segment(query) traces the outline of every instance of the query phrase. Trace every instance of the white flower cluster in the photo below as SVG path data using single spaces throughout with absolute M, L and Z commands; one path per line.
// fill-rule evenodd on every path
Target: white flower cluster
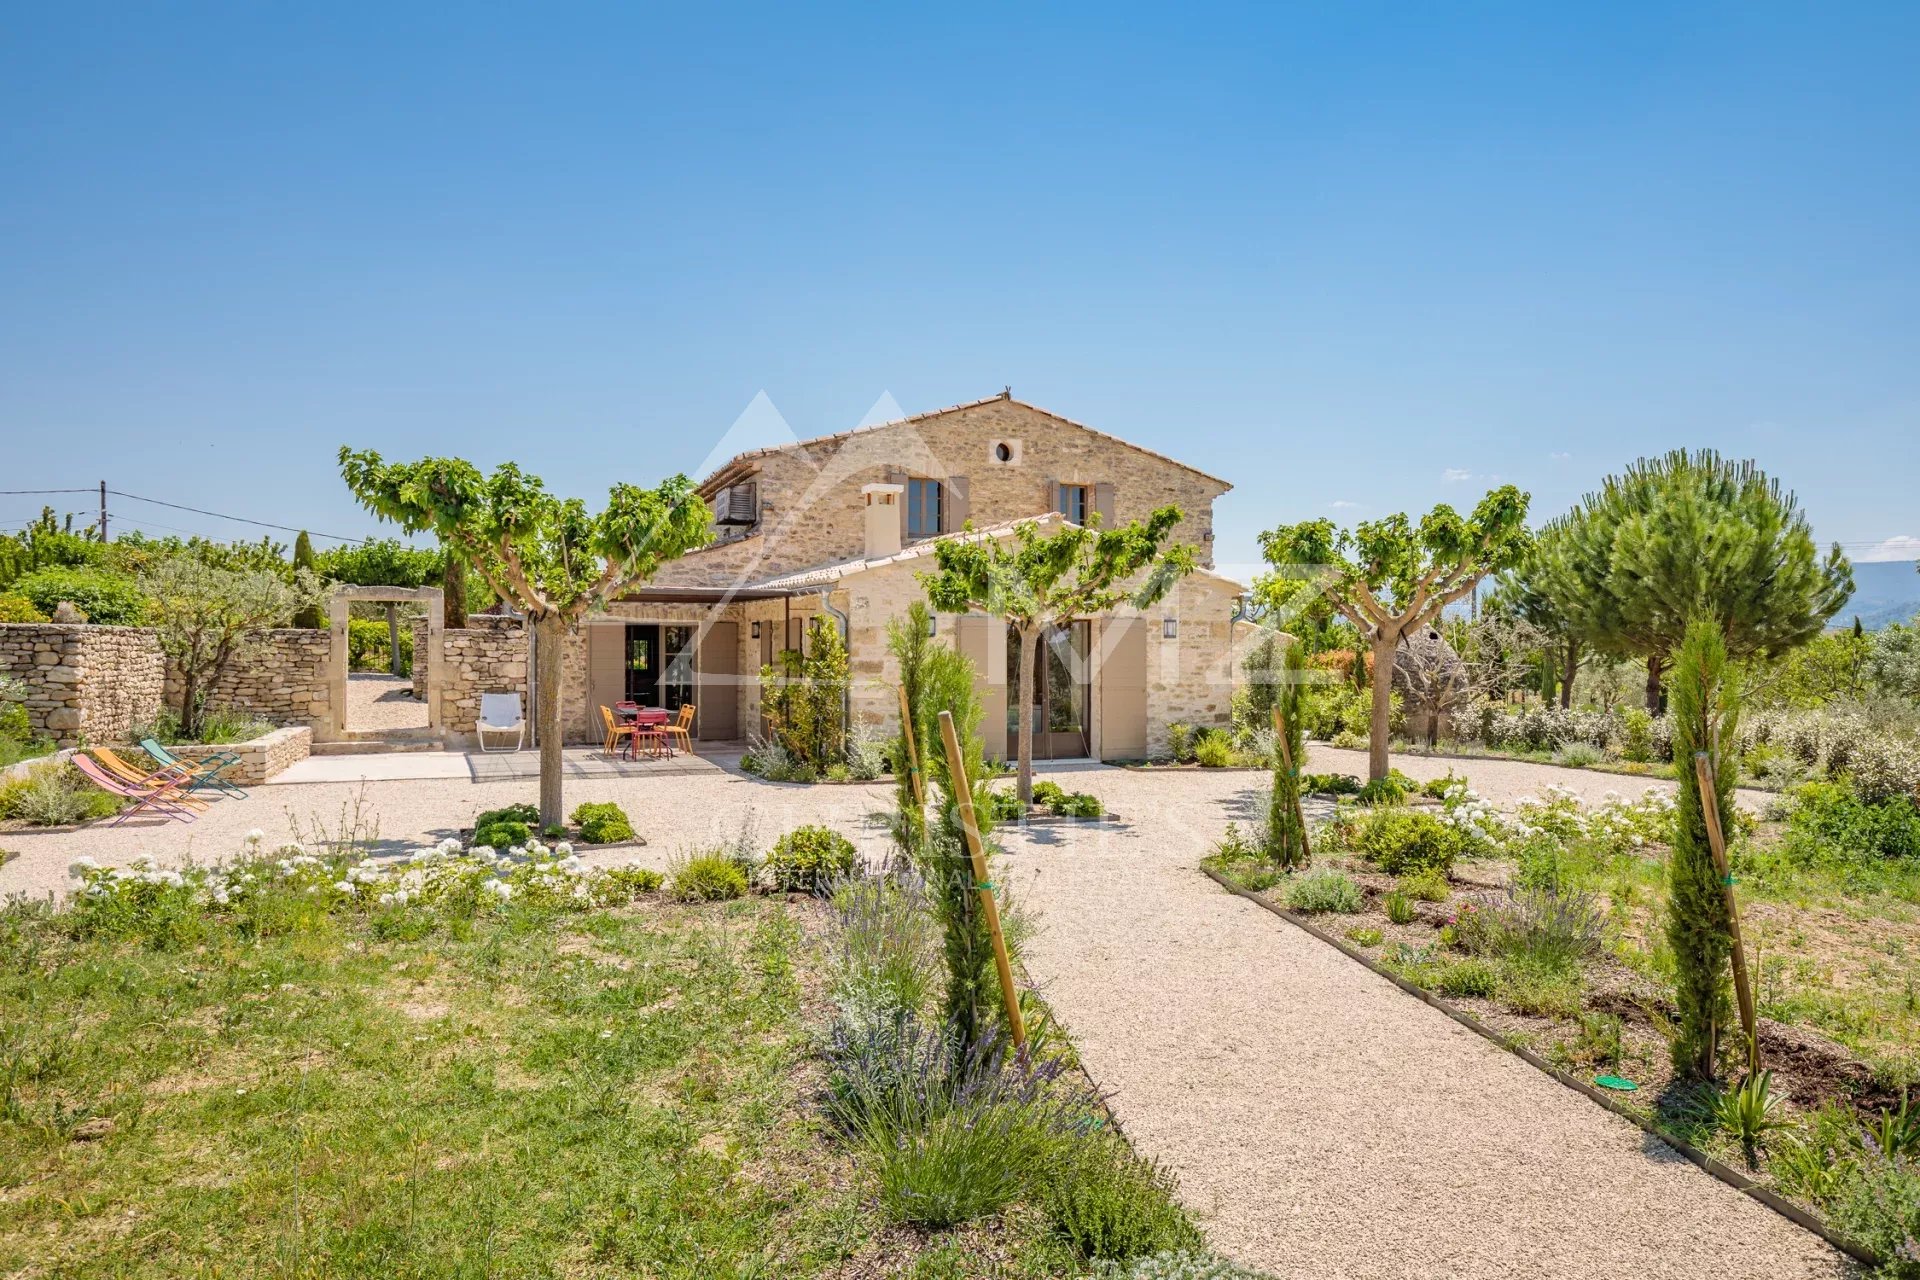
M 486 846 L 463 847 L 451 837 L 399 859 L 323 858 L 292 842 L 267 855 L 260 851 L 264 838 L 257 830 L 245 837 L 245 851 L 238 861 L 211 868 L 157 869 L 149 855 L 141 854 L 124 867 L 103 867 L 90 856 L 73 860 L 68 874 L 82 883 L 76 894 L 95 901 L 138 888 L 186 889 L 204 904 L 220 908 L 239 907 L 263 892 L 295 893 L 316 898 L 331 911 L 360 903 L 389 909 L 450 900 L 477 907 L 525 897 L 546 905 L 586 908 L 604 899 L 631 896 L 630 869 L 589 869 L 565 841 L 550 847 L 535 839 L 502 853 Z
M 1545 790 L 1545 799 L 1526 794 L 1518 799 L 1511 834 L 1522 840 L 1543 836 L 1561 841 L 1592 840 L 1615 852 L 1643 848 L 1650 843 L 1665 843 L 1675 803 L 1671 794 L 1650 788 L 1635 800 L 1627 801 L 1618 791 L 1608 790 L 1597 805 L 1588 806 L 1577 791 L 1552 783 Z
M 142 886 L 164 888 L 184 888 L 188 882 L 181 871 L 155 867 L 151 854 L 139 853 L 122 867 L 103 867 L 93 858 L 83 855 L 69 864 L 69 876 L 83 883 L 78 893 L 95 898 L 109 897 L 130 886 Z
M 1458 830 L 1474 847 L 1483 852 L 1493 850 L 1509 833 L 1509 823 L 1506 817 L 1464 782 L 1456 782 L 1442 793 L 1442 821 Z

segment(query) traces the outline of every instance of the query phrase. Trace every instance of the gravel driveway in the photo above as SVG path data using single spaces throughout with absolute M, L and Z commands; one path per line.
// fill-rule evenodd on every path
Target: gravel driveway
M 1846 1276 L 1845 1261 L 1816 1238 L 1692 1167 L 1675 1153 L 1286 923 L 1205 879 L 1195 865 L 1227 823 L 1256 817 L 1266 781 L 1256 773 L 1047 769 L 1068 787 L 1099 793 L 1122 822 L 1006 832 L 1008 883 L 1041 923 L 1026 960 L 1136 1145 L 1171 1165 L 1220 1250 L 1280 1277 L 1693 1277 L 1726 1280 Z M 478 810 L 530 797 L 530 782 L 436 779 L 256 788 L 247 802 L 221 801 L 198 824 L 0 835 L 21 857 L 0 868 L 0 894 L 64 890 L 66 862 L 81 853 L 117 863 L 144 849 L 165 863 L 230 856 L 253 826 L 277 841 L 318 821 L 335 828 L 358 807 L 396 848 L 467 827 Z M 717 769 L 705 775 L 570 780 L 566 801 L 616 800 L 652 842 L 638 857 L 663 867 L 675 849 L 735 832 L 751 811 L 762 844 L 800 822 L 827 821 L 878 852 L 885 836 L 864 817 L 890 802 L 888 786 L 778 786 Z M 1491 799 L 1504 800 L 1559 779 L 1597 797 L 1608 788 L 1634 795 L 1638 780 L 1506 762 L 1449 762 Z M 1311 767 L 1352 771 L 1351 754 L 1317 748 Z M 1449 761 L 1397 761 L 1413 777 L 1441 774 Z

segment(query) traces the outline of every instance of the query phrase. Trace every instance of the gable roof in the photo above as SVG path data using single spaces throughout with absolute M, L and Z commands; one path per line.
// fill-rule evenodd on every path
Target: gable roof
M 742 452 L 713 471 L 699 486 L 702 496 L 711 496 L 749 462 L 759 458 L 820 445 L 836 443 L 857 435 L 921 422 L 958 412 L 998 403 L 1011 403 L 1139 453 L 1173 465 L 1220 486 L 1223 492 L 1233 489 L 1231 483 L 1168 456 L 1014 397 L 1008 392 L 882 423 L 859 427 L 844 431 Z

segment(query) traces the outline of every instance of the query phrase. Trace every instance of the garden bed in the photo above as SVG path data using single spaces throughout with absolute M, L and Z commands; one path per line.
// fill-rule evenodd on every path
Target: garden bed
M 1284 875 L 1258 859 L 1258 842 L 1230 841 L 1208 861 L 1210 874 L 1284 912 L 1295 912 L 1365 961 L 1467 1016 L 1494 1037 L 1607 1096 L 1609 1104 L 1801 1204 L 1872 1236 L 1887 1226 L 1869 1209 L 1872 1198 L 1920 1192 L 1912 1174 L 1869 1136 L 1890 1123 L 1893 1147 L 1920 1157 L 1920 1107 L 1903 1110 L 1920 1068 L 1920 867 L 1874 868 L 1871 889 L 1828 868 L 1789 870 L 1784 862 L 1804 835 L 1799 820 L 1761 824 L 1735 847 L 1736 866 L 1773 1108 L 1755 1142 L 1739 1136 L 1725 1107 L 1742 1072 L 1741 1053 L 1723 1041 L 1724 1087 L 1675 1079 L 1669 1044 L 1677 1018 L 1664 933 L 1664 801 L 1654 798 L 1585 810 L 1566 792 L 1502 818 L 1455 790 L 1439 815 L 1408 821 L 1348 808 L 1318 834 L 1313 871 Z M 1449 876 L 1436 875 L 1445 858 L 1403 837 L 1418 822 L 1452 829 L 1490 852 L 1453 862 Z M 1608 1089 L 1618 1079 L 1638 1087 Z

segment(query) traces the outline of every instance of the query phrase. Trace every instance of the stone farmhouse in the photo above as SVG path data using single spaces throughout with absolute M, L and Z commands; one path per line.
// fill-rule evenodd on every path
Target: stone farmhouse
M 809 620 L 823 613 L 841 627 L 849 649 L 854 722 L 887 732 L 895 720 L 894 668 L 886 646 L 886 626 L 925 594 L 916 575 L 932 568 L 931 548 L 943 537 L 1005 538 L 1021 520 L 1126 523 L 1172 502 L 1185 514 L 1174 536 L 1195 546 L 1202 568 L 1146 614 L 1128 607 L 1076 621 L 1047 635 L 1035 687 L 1019 699 L 1005 624 L 981 615 L 936 617 L 934 625 L 975 661 L 985 713 L 983 731 L 989 755 L 1004 756 L 1022 703 L 1035 721 L 1038 758 L 1135 759 L 1164 749 L 1168 724 L 1223 725 L 1229 721 L 1233 680 L 1232 642 L 1243 586 L 1212 571 L 1213 502 L 1232 486 L 1185 464 L 1010 397 L 1009 393 L 872 427 L 740 454 L 705 479 L 699 490 L 715 511 L 714 542 L 671 564 L 646 588 L 586 621 L 569 643 L 564 697 L 569 741 L 596 741 L 601 735 L 600 707 L 626 699 L 673 708 L 693 702 L 697 739 L 735 740 L 761 730 L 758 673 L 783 648 L 802 648 Z

